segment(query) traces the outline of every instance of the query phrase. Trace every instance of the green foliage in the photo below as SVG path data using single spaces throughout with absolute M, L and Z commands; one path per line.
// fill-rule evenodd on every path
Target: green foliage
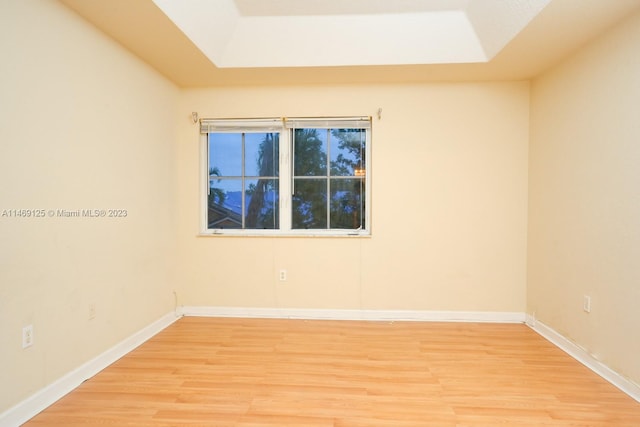
M 355 179 L 333 180 L 331 184 L 332 192 L 330 205 L 331 217 L 331 228 L 350 229 L 355 229 L 363 226 L 364 186 L 364 177 Z M 365 153 L 364 141 L 365 131 L 360 129 L 332 129 L 332 136 L 339 140 L 338 145 L 340 152 L 335 161 L 332 161 L 331 168 L 332 176 L 355 176 L 359 170 L 364 171 Z
M 292 228 L 297 229 L 355 229 L 363 226 L 364 187 L 365 131 L 361 129 L 294 129 L 294 151 L 293 174 L 294 193 L 292 197 Z M 269 228 L 278 228 L 279 216 L 278 196 L 279 188 L 278 172 L 279 133 L 265 133 L 260 144 L 256 161 L 258 177 L 245 188 L 244 195 L 249 200 L 244 215 L 244 228 L 250 229 Z M 210 206 L 216 205 L 222 209 L 226 195 L 224 190 L 211 185 L 209 199 Z M 337 156 L 329 164 L 327 144 L 337 150 Z M 220 171 L 213 167 L 209 172 L 210 183 L 214 181 L 216 176 L 221 176 Z
M 362 226 L 362 214 L 364 187 L 364 178 L 355 175 L 357 170 L 364 170 L 364 131 L 360 129 L 331 129 L 330 134 L 324 129 L 295 129 L 294 193 L 292 203 L 292 227 L 300 229 L 322 229 L 331 228 L 354 229 Z M 327 139 L 336 139 L 339 153 L 330 165 L 330 176 L 339 178 L 327 178 L 327 152 L 322 140 L 324 136 L 321 132 L 327 133 Z M 329 223 L 326 215 L 329 208 Z M 307 177 L 318 177 L 318 179 L 311 179 Z
M 295 154 L 294 167 L 294 185 L 295 191 L 292 197 L 292 227 L 299 229 L 318 229 L 327 227 L 327 208 L 326 179 L 301 179 L 297 177 L 325 176 L 327 169 L 326 153 L 318 129 L 295 129 L 294 134 L 294 150 Z
M 341 151 L 336 160 L 331 162 L 331 169 L 332 175 L 337 176 L 353 175 L 356 169 L 364 168 L 364 130 L 360 129 L 333 129 L 331 133 L 333 137 L 339 140 L 338 147 Z M 344 155 L 345 150 L 350 156 Z
M 245 220 L 245 228 L 253 229 L 260 228 L 277 228 L 278 223 L 277 206 L 277 198 L 271 203 L 267 203 L 266 198 L 271 194 L 277 193 L 278 189 L 276 187 L 277 180 L 263 177 L 276 176 L 278 171 L 279 134 L 267 133 L 261 143 L 259 148 L 259 152 L 257 161 L 259 178 L 256 184 L 250 184 L 249 188 L 245 191 L 245 195 L 251 195 L 251 200 L 247 208 Z
M 226 197 L 226 195 L 223 189 L 211 186 L 212 177 L 221 175 L 220 171 L 217 167 L 209 169 L 209 175 L 210 189 L 209 193 L 208 200 L 209 205 L 223 205 Z M 217 182 L 221 181 L 218 178 Z

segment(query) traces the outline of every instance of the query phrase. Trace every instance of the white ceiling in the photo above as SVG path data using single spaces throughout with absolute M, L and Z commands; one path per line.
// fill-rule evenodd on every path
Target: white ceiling
M 236 85 L 390 83 L 437 81 L 497 81 L 530 79 L 557 63 L 583 45 L 622 20 L 640 11 L 640 0 L 134 0 L 59 0 L 181 87 L 200 87 Z
M 404 0 L 399 1 L 353 0 L 302 1 L 298 0 L 206 0 L 196 1 L 152 0 L 167 16 L 216 66 L 222 68 L 340 66 L 475 63 L 489 61 L 548 4 L 550 0 Z

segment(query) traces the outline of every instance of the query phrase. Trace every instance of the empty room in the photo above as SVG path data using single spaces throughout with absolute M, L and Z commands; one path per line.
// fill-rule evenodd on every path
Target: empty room
M 640 0 L 184 0 L 0 0 L 0 367 L 0 427 L 125 425 L 129 426 L 322 427 L 640 426 Z

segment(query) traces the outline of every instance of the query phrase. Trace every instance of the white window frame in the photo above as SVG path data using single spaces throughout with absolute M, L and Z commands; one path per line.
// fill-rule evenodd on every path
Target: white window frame
M 201 202 L 199 236 L 299 236 L 322 237 L 367 237 L 371 235 L 371 124 L 371 117 L 329 117 L 325 118 L 275 118 L 253 119 L 200 119 L 200 198 Z M 293 168 L 292 159 L 293 145 L 291 136 L 294 128 L 315 128 L 326 129 L 365 128 L 365 195 L 364 218 L 365 229 L 292 229 L 292 212 L 291 208 L 292 194 Z M 250 131 L 279 132 L 279 229 L 208 229 L 209 155 L 208 131 L 238 133 Z M 362 123 L 368 123 L 367 127 Z

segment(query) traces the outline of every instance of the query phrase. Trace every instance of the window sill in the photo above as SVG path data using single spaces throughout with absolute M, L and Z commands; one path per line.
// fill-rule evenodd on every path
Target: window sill
M 315 238 L 371 238 L 371 231 L 337 230 L 329 230 L 325 231 L 317 230 L 298 230 L 292 231 L 270 230 L 208 230 L 199 232 L 198 237 L 277 237 L 294 238 L 298 237 Z

